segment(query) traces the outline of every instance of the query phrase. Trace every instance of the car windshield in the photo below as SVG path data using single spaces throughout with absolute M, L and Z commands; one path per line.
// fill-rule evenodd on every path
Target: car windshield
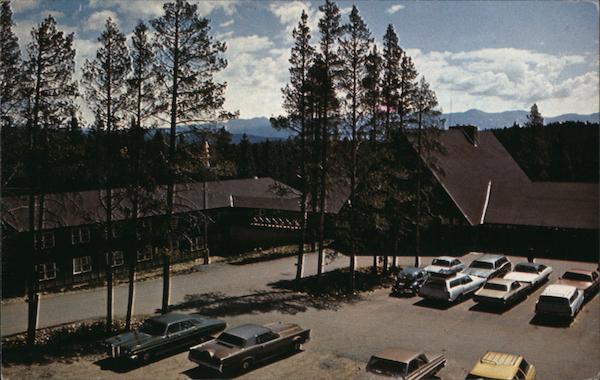
M 220 334 L 218 338 L 219 341 L 227 343 L 236 346 L 240 347 L 244 347 L 246 342 L 245 339 L 242 338 L 238 336 L 230 334 L 230 333 L 225 332 L 221 334 Z
M 529 265 L 517 264 L 514 269 L 515 272 L 534 273 L 538 273 L 537 268 Z
M 400 272 L 398 275 L 398 279 L 411 279 L 415 278 L 417 273 L 415 272 Z
M 164 334 L 166 326 L 162 323 L 152 320 L 146 320 L 142 325 L 139 330 L 141 332 L 150 335 L 156 336 L 160 336 Z
M 474 261 L 470 264 L 470 268 L 487 269 L 492 269 L 494 268 L 492 263 L 479 261 Z
M 492 283 L 488 283 L 484 286 L 484 289 L 486 289 L 500 291 L 505 291 L 507 290 L 507 286 L 503 284 Z
M 391 375 L 404 375 L 406 372 L 406 364 L 404 363 L 394 361 L 380 358 L 376 357 L 372 357 L 369 362 L 367 366 L 367 371 L 375 373 L 381 373 Z
M 449 261 L 442 259 L 435 259 L 432 261 L 432 265 L 438 266 L 449 267 L 451 266 L 451 263 Z
M 446 284 L 445 281 L 439 281 L 429 280 L 431 281 L 427 281 L 424 286 L 427 287 L 434 289 L 444 289 L 446 288 Z
M 539 301 L 541 303 L 551 304 L 558 305 L 564 305 L 568 304 L 568 300 L 567 298 L 551 296 L 547 296 L 541 295 Z
M 590 282 L 592 281 L 589 275 L 579 273 L 571 272 L 565 272 L 565 273 L 562 278 L 564 279 L 576 281 Z

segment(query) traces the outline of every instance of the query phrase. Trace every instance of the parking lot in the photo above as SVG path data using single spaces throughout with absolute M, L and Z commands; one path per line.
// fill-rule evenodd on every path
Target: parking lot
M 362 294 L 358 300 L 327 304 L 312 303 L 305 309 L 297 307 L 297 298 L 304 299 L 305 295 L 294 293 L 283 293 L 278 289 L 254 291 L 250 285 L 248 294 L 228 298 L 225 294 L 219 299 L 214 297 L 202 304 L 190 304 L 189 311 L 202 313 L 204 307 L 214 307 L 214 303 L 222 303 L 222 317 L 231 326 L 246 323 L 266 323 L 279 320 L 293 322 L 312 329 L 312 338 L 302 352 L 264 364 L 238 377 L 246 379 L 285 378 L 352 378 L 361 370 L 371 354 L 393 346 L 445 354 L 449 364 L 437 375 L 444 379 L 461 379 L 487 349 L 521 354 L 536 367 L 539 379 L 588 379 L 600 374 L 600 298 L 597 294 L 583 309 L 571 324 L 543 323 L 534 318 L 534 305 L 544 286 L 543 284 L 524 301 L 505 311 L 482 309 L 470 299 L 451 305 L 427 302 L 418 297 L 408 298 L 389 297 L 389 288 Z M 67 363 L 50 363 L 41 365 L 4 367 L 3 372 L 4 378 L 179 378 L 210 378 L 216 375 L 198 367 L 188 360 L 185 352 L 139 367 L 126 366 L 99 356 L 77 358 Z M 571 267 L 596 268 L 595 264 L 548 260 L 540 260 L 554 268 L 549 283 L 553 283 L 563 271 Z M 249 273 L 257 266 L 278 265 L 282 263 L 264 262 L 244 266 Z M 477 256 L 471 254 L 461 258 L 467 264 Z M 402 258 L 401 264 L 410 264 L 413 258 Z M 361 265 L 368 265 L 370 258 L 360 259 Z M 286 260 L 293 266 L 293 258 L 277 260 Z M 424 258 L 424 264 L 428 264 L 432 258 Z M 513 263 L 522 259 L 510 258 Z M 237 307 L 226 307 L 231 302 Z M 348 260 L 339 256 L 337 260 Z

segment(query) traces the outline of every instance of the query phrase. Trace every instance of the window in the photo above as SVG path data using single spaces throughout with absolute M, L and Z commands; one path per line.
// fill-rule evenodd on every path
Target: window
M 461 281 L 462 284 L 468 284 L 472 282 L 473 281 L 470 277 L 466 276 L 468 277 L 463 277 Z
M 204 241 L 203 237 L 199 236 L 197 236 L 189 239 L 190 243 L 190 251 L 197 251 L 202 249 L 203 247 L 204 249 Z
M 511 287 L 513 289 L 511 290 L 515 290 L 519 288 L 520 288 L 520 283 L 518 282 L 514 282 Z
M 52 262 L 51 263 L 47 263 L 39 264 L 38 268 L 38 272 L 39 280 L 41 281 L 55 279 L 56 277 L 57 268 L 56 267 L 56 263 Z
M 148 261 L 152 259 L 152 248 L 149 246 L 137 252 L 137 261 L 139 262 Z
M 279 337 L 278 334 L 272 332 L 268 332 L 263 334 L 262 334 L 257 337 L 257 343 L 262 344 L 278 338 Z
M 112 261 L 111 266 L 114 267 L 122 266 L 124 263 L 124 255 L 122 251 L 113 251 L 112 254 Z M 107 264 L 108 262 L 108 254 L 107 252 L 106 256 Z
M 77 257 L 73 258 L 73 274 L 79 274 L 86 273 L 91 271 L 91 257 L 89 256 L 84 256 L 82 257 Z
M 35 245 L 36 249 L 47 249 L 52 248 L 55 246 L 55 242 L 54 233 L 52 232 L 41 232 L 43 233 L 36 234 L 35 237 Z
M 181 331 L 181 323 L 177 322 L 179 323 L 176 323 L 169 325 L 167 332 L 167 334 L 172 334 L 177 333 Z
M 77 227 L 71 229 L 72 243 L 73 245 L 78 244 L 85 243 L 90 241 L 90 232 L 89 228 L 85 227 Z
M 455 266 L 460 265 L 460 261 L 458 260 L 453 260 L 452 262 L 452 266 Z
M 195 325 L 191 320 L 181 321 L 181 329 L 185 331 L 191 329 L 195 327 Z
M 458 286 L 461 282 L 462 283 L 461 279 L 457 279 L 450 281 L 449 286 L 451 288 Z

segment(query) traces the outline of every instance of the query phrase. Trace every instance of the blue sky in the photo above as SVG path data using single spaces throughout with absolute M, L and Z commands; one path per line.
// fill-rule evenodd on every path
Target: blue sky
M 415 60 L 419 73 L 425 76 L 437 94 L 444 112 L 459 112 L 474 108 L 490 112 L 527 108 L 536 101 L 544 115 L 553 116 L 565 113 L 593 113 L 599 110 L 598 44 L 599 17 L 597 0 L 585 1 L 497 1 L 425 1 L 413 2 L 391 1 L 338 1 L 345 23 L 350 9 L 354 3 L 372 31 L 373 36 L 379 44 L 388 24 L 393 24 L 400 39 L 400 44 Z M 240 118 L 277 115 L 281 113 L 281 89 L 288 79 L 288 62 L 292 28 L 297 24 L 302 9 L 308 12 L 311 24 L 315 29 L 319 16 L 318 7 L 322 2 L 298 1 L 196 1 L 201 15 L 210 19 L 214 36 L 227 42 L 229 66 L 218 78 L 228 82 L 226 109 L 240 111 Z M 93 56 L 98 45 L 96 40 L 108 15 L 115 19 L 124 33 L 129 35 L 138 20 L 147 21 L 162 14 L 162 0 L 12 0 L 15 28 L 21 44 L 29 40 L 29 30 L 49 13 L 53 14 L 63 30 L 75 33 L 78 69 L 85 59 Z M 84 115 L 89 117 L 89 112 L 80 100 Z M 314 29 L 313 38 L 315 44 L 319 34 Z

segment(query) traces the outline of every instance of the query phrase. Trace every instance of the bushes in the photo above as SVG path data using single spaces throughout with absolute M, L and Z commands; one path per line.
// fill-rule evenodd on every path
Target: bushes
M 115 320 L 113 328 L 113 333 L 107 334 L 104 320 L 94 320 L 68 324 L 57 327 L 38 330 L 36 345 L 32 350 L 27 347 L 25 334 L 15 335 L 2 339 L 2 361 L 3 365 L 22 363 L 47 362 L 57 360 L 63 360 L 69 357 L 103 353 L 104 349 L 103 340 L 126 330 L 124 320 Z M 133 327 L 138 325 L 139 321 L 133 321 Z

